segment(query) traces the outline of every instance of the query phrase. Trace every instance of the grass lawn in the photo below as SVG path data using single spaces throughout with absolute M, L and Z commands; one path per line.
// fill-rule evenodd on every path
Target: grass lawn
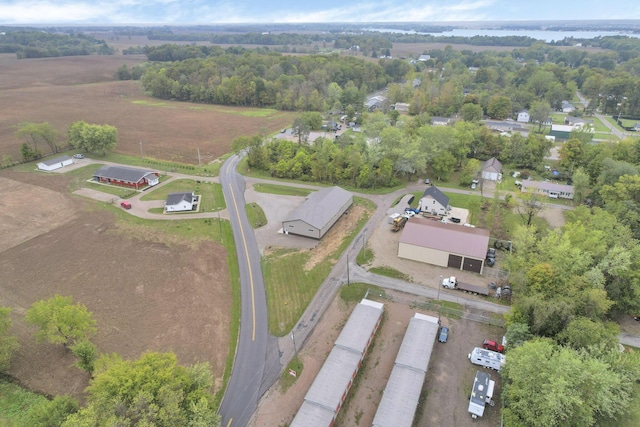
M 411 277 L 391 267 L 373 267 L 368 270 L 372 273 L 380 275 L 398 279 L 406 281 L 410 281 Z
M 277 336 L 283 336 L 289 332 L 300 317 L 339 257 L 360 231 L 375 208 L 372 202 L 355 196 L 353 205 L 360 205 L 366 208 L 367 213 L 360 218 L 357 224 L 348 234 L 344 236 L 340 246 L 318 263 L 312 266 L 305 266 L 313 254 L 309 251 L 286 248 L 279 249 L 263 257 L 262 265 L 267 297 L 270 333 Z
M 197 195 L 201 195 L 199 213 L 221 210 L 226 207 L 221 185 L 217 183 L 213 183 L 203 182 L 199 183 L 195 180 L 189 179 L 177 179 L 166 184 L 156 189 L 151 190 L 141 197 L 141 201 L 158 200 L 165 200 L 170 193 L 181 192 L 189 192 L 193 191 Z
M 268 184 L 260 183 L 254 185 L 255 191 L 263 193 L 275 194 L 280 195 L 297 196 L 306 197 L 314 191 L 308 189 L 275 184 Z
M 27 418 L 30 408 L 48 401 L 45 397 L 39 394 L 34 393 L 13 383 L 0 379 L 0 425 L 7 427 L 21 427 L 27 425 Z
M 249 221 L 251 225 L 255 229 L 264 226 L 267 222 L 266 216 L 262 208 L 258 204 L 254 203 L 250 203 L 245 205 L 245 210 Z

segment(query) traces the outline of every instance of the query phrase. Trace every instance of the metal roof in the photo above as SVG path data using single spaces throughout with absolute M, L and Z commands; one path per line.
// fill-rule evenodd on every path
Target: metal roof
M 449 206 L 449 197 L 447 196 L 440 190 L 435 186 L 430 186 L 423 192 L 422 198 L 431 197 L 437 201 L 441 205 L 445 208 Z
M 352 313 L 335 342 L 335 346 L 347 349 L 361 354 L 366 351 L 370 337 L 381 317 L 382 309 L 367 304 L 360 303 L 354 309 Z
M 284 222 L 299 220 L 319 229 L 323 228 L 332 217 L 350 200 L 352 200 L 353 194 L 339 187 L 335 186 L 322 189 L 310 194 L 305 202 L 291 213 Z
M 468 409 L 469 412 L 476 415 L 481 416 L 483 415 L 486 402 L 487 393 L 491 379 L 489 374 L 481 371 L 477 371 L 473 386 Z
M 327 426 L 330 426 L 334 420 L 335 412 L 329 409 L 313 403 L 305 401 L 297 413 L 289 427 Z
M 152 171 L 123 166 L 114 166 L 108 165 L 97 170 L 92 176 L 107 179 L 113 179 L 130 182 L 140 182 L 145 176 L 156 173 Z
M 66 155 L 65 155 L 51 159 L 45 160 L 41 162 L 38 162 L 45 165 L 50 166 L 54 164 L 61 163 L 68 160 L 72 160 L 70 159 L 72 158 Z
M 444 251 L 453 254 L 462 255 L 484 260 L 489 243 L 490 231 L 479 228 L 465 227 L 455 224 L 441 222 L 418 217 L 414 217 L 412 220 L 407 222 L 403 230 L 400 239 L 400 243 L 402 243 Z
M 176 205 L 183 201 L 187 201 L 191 203 L 193 202 L 194 193 L 192 192 L 179 192 L 175 193 L 172 193 L 168 194 L 166 201 L 166 205 L 173 206 L 171 205 Z
M 545 182 L 529 180 L 523 180 L 521 185 L 524 191 L 528 188 L 533 188 L 545 191 L 560 192 L 574 194 L 574 187 L 571 185 L 560 184 L 549 182 Z
M 390 376 L 373 422 L 373 427 L 381 427 L 385 426 L 396 427 L 411 426 L 416 410 L 432 352 L 439 326 L 437 318 L 417 313 L 410 321 L 397 356 Z

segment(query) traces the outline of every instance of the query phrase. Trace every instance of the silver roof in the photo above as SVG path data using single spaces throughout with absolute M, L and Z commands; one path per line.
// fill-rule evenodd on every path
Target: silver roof
M 348 200 L 352 200 L 353 194 L 339 187 L 335 186 L 322 189 L 310 194 L 305 202 L 291 213 L 284 222 L 300 220 L 316 228 L 323 228 L 339 209 L 343 207 Z

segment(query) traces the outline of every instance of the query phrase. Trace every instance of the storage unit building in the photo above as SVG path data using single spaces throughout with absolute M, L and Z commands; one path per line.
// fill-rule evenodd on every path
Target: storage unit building
M 159 176 L 158 172 L 123 166 L 104 166 L 96 171 L 93 175 L 93 179 L 98 182 L 109 184 L 118 185 L 132 188 L 139 189 L 149 186 L 153 186 L 159 184 Z
M 52 159 L 44 160 L 38 163 L 37 166 L 39 170 L 47 171 L 51 171 L 59 169 L 65 166 L 70 165 L 74 163 L 72 158 L 66 155 L 58 157 Z
M 381 321 L 384 304 L 363 299 L 355 308 L 335 343 L 333 348 L 305 396 L 304 402 L 291 423 L 290 427 L 315 427 L 332 426 L 336 416 L 347 396 L 348 392 Z
M 439 320 L 434 317 L 416 313 L 410 321 L 374 419 L 372 427 L 411 427 L 429 364 L 430 358 L 439 328 Z
M 407 222 L 402 232 L 398 248 L 398 257 L 427 263 L 443 267 L 449 267 L 472 272 L 482 273 L 489 243 L 490 234 L 488 230 L 475 227 L 464 227 L 459 225 L 430 220 L 423 218 L 414 217 L 411 221 Z
M 283 223 L 283 232 L 287 234 L 292 234 L 321 239 L 353 203 L 353 195 L 349 192 L 339 187 L 336 186 L 322 189 L 309 195 L 307 199 L 303 204 L 293 211 Z

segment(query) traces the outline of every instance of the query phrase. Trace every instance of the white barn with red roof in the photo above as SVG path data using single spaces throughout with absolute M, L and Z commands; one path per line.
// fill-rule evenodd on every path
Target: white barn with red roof
M 398 257 L 427 263 L 443 267 L 450 267 L 473 272 L 482 273 L 489 243 L 490 232 L 486 229 L 466 227 L 455 224 L 415 217 L 406 223 L 399 241 Z

